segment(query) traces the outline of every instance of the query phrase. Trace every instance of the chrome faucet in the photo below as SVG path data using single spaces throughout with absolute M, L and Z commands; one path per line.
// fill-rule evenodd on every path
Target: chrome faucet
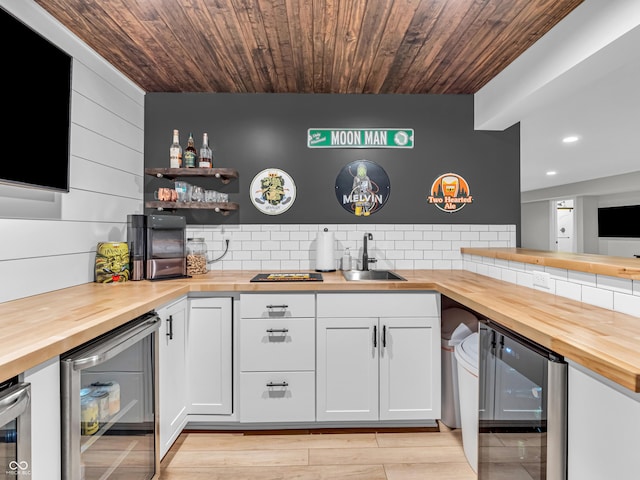
M 369 263 L 373 263 L 377 262 L 375 258 L 369 258 L 368 253 L 368 240 L 373 240 L 373 237 L 371 233 L 366 233 L 364 236 L 363 243 L 362 266 L 363 271 L 369 271 Z

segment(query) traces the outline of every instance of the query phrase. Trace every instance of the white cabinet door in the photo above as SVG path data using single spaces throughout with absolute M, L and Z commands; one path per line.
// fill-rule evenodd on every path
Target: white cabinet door
M 166 454 L 185 426 L 187 417 L 186 352 L 187 299 L 184 297 L 176 302 L 157 310 L 162 322 L 159 331 L 159 383 L 158 387 L 159 395 L 160 451 L 161 458 Z
M 638 471 L 638 447 L 640 443 L 640 393 L 633 392 L 575 363 L 570 363 L 568 371 L 568 480 L 637 479 L 640 475 Z
M 436 419 L 440 417 L 440 378 L 439 318 L 416 317 L 414 318 L 380 318 L 380 325 L 380 420 L 419 419 Z
M 435 293 L 334 293 L 317 295 L 317 417 L 318 421 L 335 420 L 437 420 L 441 414 L 440 297 Z
M 188 410 L 188 414 L 201 414 L 228 415 L 232 413 L 232 298 L 189 298 L 189 316 L 187 324 L 187 362 L 186 367 Z
M 317 421 L 348 420 L 378 420 L 378 352 L 379 348 L 377 326 L 378 322 L 377 318 L 323 318 L 317 320 Z

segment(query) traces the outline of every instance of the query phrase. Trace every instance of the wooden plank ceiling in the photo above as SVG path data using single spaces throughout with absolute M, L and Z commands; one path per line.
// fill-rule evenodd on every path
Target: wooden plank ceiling
M 319 93 L 392 94 L 474 94 L 584 0 L 34 0 L 146 92 Z

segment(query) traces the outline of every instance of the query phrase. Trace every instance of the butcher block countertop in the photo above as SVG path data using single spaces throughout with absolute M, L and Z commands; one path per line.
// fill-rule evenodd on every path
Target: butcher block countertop
M 116 284 L 89 283 L 0 304 L 0 381 L 9 378 L 65 352 L 142 314 L 190 292 L 263 292 L 284 291 L 293 292 L 312 291 L 365 292 L 436 291 L 562 355 L 606 377 L 635 392 L 640 392 L 640 318 L 608 310 L 463 270 L 396 270 L 408 281 L 346 281 L 340 272 L 323 273 L 323 282 L 250 283 L 257 271 L 235 271 L 213 272 L 187 279 L 158 281 L 132 281 Z

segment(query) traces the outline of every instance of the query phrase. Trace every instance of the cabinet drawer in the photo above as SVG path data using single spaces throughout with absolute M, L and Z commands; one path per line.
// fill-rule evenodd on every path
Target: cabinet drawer
M 327 317 L 422 317 L 440 317 L 440 295 L 436 293 L 381 293 L 377 294 L 365 293 L 338 293 L 328 294 L 318 294 L 317 312 L 318 318 Z
M 315 317 L 315 296 L 312 294 L 296 294 L 285 293 L 281 294 L 240 294 L 240 316 L 243 318 L 280 318 L 303 317 Z
M 250 372 L 240 374 L 240 416 L 241 422 L 266 422 L 315 421 L 315 372 Z
M 287 318 L 249 319 L 243 318 L 240 322 L 240 365 L 242 371 L 253 371 L 314 370 L 315 366 L 315 323 L 313 318 Z

